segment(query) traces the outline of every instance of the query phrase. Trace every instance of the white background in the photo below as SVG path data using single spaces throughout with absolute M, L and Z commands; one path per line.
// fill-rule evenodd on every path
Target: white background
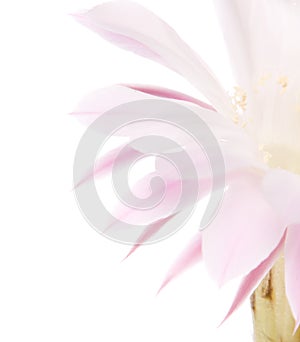
M 199 96 L 183 79 L 161 66 L 112 46 L 74 21 L 68 14 L 100 3 L 95 1 L 63 0 L 41 1 L 3 2 L 0 9 L 1 43 L 0 63 L 1 101 L 1 222 L 0 257 L 0 341 L 110 342 L 121 341 L 186 341 L 191 342 L 252 341 L 251 318 L 248 302 L 221 327 L 217 327 L 232 299 L 234 283 L 220 292 L 210 280 L 201 265 L 194 267 L 169 286 L 156 298 L 156 292 L 170 265 L 197 227 L 191 225 L 174 236 L 160 243 L 142 248 L 125 262 L 121 263 L 129 248 L 106 239 L 98 234 L 86 223 L 77 206 L 72 190 L 72 165 L 77 144 L 85 129 L 68 114 L 84 94 L 94 89 L 121 82 L 144 83 L 165 86 Z M 181 1 L 164 0 L 160 1 L 138 0 L 170 23 L 184 39 L 196 49 L 213 69 L 227 88 L 232 85 L 231 77 L 222 39 L 210 1 L 189 0 Z

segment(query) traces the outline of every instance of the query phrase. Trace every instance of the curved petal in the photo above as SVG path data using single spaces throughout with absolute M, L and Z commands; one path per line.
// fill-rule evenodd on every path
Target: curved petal
M 300 5 L 299 1 L 279 1 L 257 0 L 246 1 L 234 0 L 214 0 L 219 17 L 225 39 L 228 46 L 228 51 L 232 60 L 232 65 L 242 86 L 249 86 L 249 81 L 254 82 L 253 77 L 263 77 L 267 72 L 275 70 L 285 70 L 292 63 L 292 70 L 297 70 L 300 53 L 299 49 L 295 47 L 294 32 L 298 32 L 300 28 L 299 16 L 300 12 Z
M 203 233 L 203 256 L 209 272 L 218 283 L 222 284 L 233 278 L 247 273 L 259 265 L 274 249 L 278 244 L 284 232 L 285 227 L 279 219 L 276 213 L 262 195 L 260 187 L 260 177 L 252 175 L 238 179 L 230 183 L 224 197 L 222 205 L 219 212 L 212 223 Z
M 110 151 L 102 157 L 97 160 L 95 165 L 90 167 L 90 169 L 83 176 L 74 186 L 74 188 L 78 187 L 94 178 L 94 177 L 98 177 L 107 175 L 112 170 L 114 163 L 118 162 L 118 168 L 122 167 L 123 163 L 126 165 L 129 160 L 136 160 L 143 155 L 142 153 L 132 148 L 128 147 L 126 153 L 122 154 L 121 158 L 118 158 L 119 153 L 121 148 L 119 147 Z
M 293 315 L 295 319 L 295 332 L 300 324 L 300 291 L 299 293 L 300 283 L 299 263 L 300 257 L 300 225 L 292 225 L 288 229 L 287 237 L 285 247 L 285 273 L 286 293 Z
M 224 319 L 220 325 L 222 325 L 232 314 L 244 301 L 255 289 L 257 286 L 269 271 L 270 270 L 283 249 L 286 237 L 286 232 L 278 244 L 278 245 L 267 258 L 246 276 L 244 278 L 242 281 L 238 291 L 230 308 Z
M 174 233 L 179 230 L 191 213 L 197 200 L 196 196 L 189 195 L 189 184 L 183 186 L 188 188 L 185 196 L 181 198 L 182 183 L 178 182 L 166 182 L 164 190 L 159 186 L 155 186 L 153 180 L 158 175 L 151 173 L 137 181 L 133 187 L 129 188 L 124 192 L 124 188 L 119 194 L 119 189 L 115 187 L 116 200 L 112 197 L 106 205 L 111 214 L 110 221 L 103 222 L 102 231 L 114 237 L 126 234 L 126 242 L 130 237 L 130 243 L 134 243 L 132 247 L 125 259 L 138 249 L 141 245 L 159 240 Z
M 105 113 L 113 108 L 128 102 L 153 98 L 152 96 L 129 88 L 125 86 L 119 85 L 116 85 L 105 88 L 102 88 L 94 91 L 85 96 L 78 104 L 76 108 L 69 114 L 73 115 L 86 125 L 89 125 Z
M 177 34 L 172 28 L 150 11 L 139 5 L 130 1 L 114 1 L 97 6 L 86 12 L 75 15 L 77 20 L 111 42 L 124 49 L 133 51 L 142 56 L 155 60 L 180 74 L 203 93 L 203 94 L 220 113 L 231 112 L 231 105 L 228 97 L 215 77 L 204 62 L 200 58 Z
M 148 88 L 141 91 L 132 89 L 126 86 L 114 86 L 109 88 L 101 89 L 87 96 L 73 113 L 89 123 L 121 104 L 129 103 L 139 100 L 159 99 L 150 93 L 156 92 L 165 96 L 166 90 L 168 98 L 172 96 L 175 100 L 170 100 L 170 104 L 180 98 L 183 110 L 183 115 L 176 118 L 177 122 L 173 124 L 174 113 L 171 106 L 166 105 L 162 111 L 162 121 L 150 121 L 140 122 L 136 125 L 131 124 L 129 109 L 109 113 L 109 120 L 104 120 L 96 129 L 106 136 L 110 136 L 113 127 L 114 135 L 130 137 L 130 142 L 126 141 L 124 145 L 111 152 L 99 161 L 94 169 L 86 174 L 84 178 L 78 181 L 79 185 L 97 175 L 102 175 L 111 169 L 114 164 L 118 167 L 128 164 L 129 160 L 135 160 L 149 153 L 147 146 L 134 143 L 135 139 L 155 135 L 163 137 L 175 142 L 180 147 L 179 151 L 165 147 L 160 144 L 157 148 L 159 156 L 163 155 L 168 160 L 175 160 L 180 161 L 182 173 L 180 179 L 191 179 L 192 175 L 189 162 L 185 165 L 182 161 L 182 155 L 187 153 L 195 168 L 199 172 L 198 178 L 206 183 L 210 181 L 212 177 L 211 166 L 212 162 L 218 161 L 219 155 L 216 151 L 216 142 L 221 150 L 225 164 L 225 170 L 221 168 L 213 171 L 219 173 L 231 173 L 231 178 L 242 170 L 255 167 L 261 168 L 264 166 L 257 162 L 256 147 L 242 129 L 214 111 L 204 108 L 197 104 L 191 102 L 184 96 L 187 101 L 181 101 L 182 97 L 172 91 L 159 88 Z M 195 137 L 191 132 L 195 132 L 195 127 L 202 129 L 203 124 L 207 125 L 215 139 L 213 143 L 209 141 L 205 133 L 195 141 Z M 156 162 L 156 167 L 163 172 L 167 170 L 164 175 L 169 179 L 171 174 L 166 167 L 164 159 L 157 157 Z M 115 163 L 116 156 L 123 146 L 127 146 L 127 152 Z M 118 130 L 114 130 L 127 116 L 130 124 Z M 193 112 L 189 118 L 185 107 Z M 143 119 L 143 106 L 140 113 Z
M 174 279 L 190 267 L 201 260 L 202 256 L 202 239 L 201 232 L 198 232 L 196 236 L 194 236 L 190 242 L 182 252 L 170 269 L 166 277 L 158 291 L 158 293 Z
M 145 228 L 145 230 L 140 236 L 137 240 L 137 241 L 133 246 L 129 252 L 124 259 L 125 260 L 126 259 L 137 250 L 140 246 L 146 242 L 154 235 L 170 220 L 175 216 L 173 215 L 171 215 L 167 217 L 159 220 Z
M 201 192 L 199 192 L 198 185 L 195 180 L 188 180 L 176 178 L 164 179 L 165 184 L 163 188 L 159 185 L 155 185 L 155 178 L 158 176 L 155 172 L 144 177 L 135 184 L 132 189 L 128 189 L 126 193 L 118 194 L 119 199 L 123 199 L 112 210 L 114 219 L 107 228 L 111 229 L 115 227 L 117 229 L 120 222 L 126 222 L 141 225 L 151 225 L 155 224 L 159 221 L 163 222 L 164 219 L 170 219 L 181 213 L 184 216 L 185 211 L 187 214 L 186 219 L 189 217 L 198 201 L 206 195 L 210 188 L 210 180 L 201 179 Z M 139 243 L 139 237 L 136 242 Z M 132 204 L 134 200 L 134 205 Z
M 207 105 L 187 95 L 163 88 L 159 88 L 144 86 L 126 86 L 118 85 L 94 91 L 88 95 L 79 103 L 77 108 L 71 113 L 87 124 L 91 123 L 96 119 L 117 106 L 139 100 L 144 100 L 166 98 L 180 102 L 184 106 L 192 110 L 203 121 L 207 124 L 222 146 L 229 151 L 234 151 L 239 159 L 249 158 L 249 154 L 256 159 L 254 144 L 240 127 L 236 126 L 229 120 L 220 115 L 215 111 L 207 109 Z M 139 126 L 139 133 L 145 135 L 154 130 L 157 133 L 161 132 L 165 136 L 166 130 L 161 124 L 157 125 L 147 123 L 142 129 Z M 186 129 L 195 125 L 195 117 L 192 119 L 182 115 L 182 126 Z M 132 126 L 126 129 L 115 131 L 115 135 L 131 136 Z M 162 116 L 164 120 L 172 123 L 173 112 L 170 109 L 169 112 L 164 112 Z M 114 122 L 118 122 L 118 118 L 114 114 L 109 123 Z M 103 133 L 107 133 L 105 125 L 101 125 L 101 129 Z
M 206 103 L 195 98 L 180 92 L 166 88 L 162 87 L 157 87 L 148 85 L 132 84 L 122 84 L 122 85 L 135 90 L 148 94 L 164 98 L 179 100 L 190 102 L 198 105 L 206 109 L 215 110 L 212 106 Z
M 249 10 L 250 10 L 252 1 L 222 0 L 214 0 L 216 9 L 222 29 L 225 41 L 227 44 L 228 52 L 230 56 L 232 67 L 235 73 L 235 79 L 239 82 L 240 86 L 245 87 L 249 85 L 251 74 L 251 51 L 249 37 L 249 27 L 247 26 L 248 22 L 246 19 L 249 15 Z
M 287 171 L 277 169 L 279 170 L 272 170 L 267 173 L 263 181 L 263 188 L 266 199 L 267 199 L 279 214 L 286 226 L 293 224 L 300 224 L 300 176 L 291 173 Z
M 96 90 L 85 96 L 80 102 L 75 110 L 70 114 L 75 116 L 85 124 L 89 125 L 97 118 L 113 108 L 122 104 L 140 100 L 165 98 L 167 99 L 182 101 L 191 103 L 203 108 L 204 109 L 214 110 L 214 108 L 207 104 L 197 99 L 183 93 L 166 88 L 146 85 L 137 85 L 124 84 L 122 85 L 116 85 Z M 217 114 L 218 119 L 220 117 L 220 122 L 222 118 Z

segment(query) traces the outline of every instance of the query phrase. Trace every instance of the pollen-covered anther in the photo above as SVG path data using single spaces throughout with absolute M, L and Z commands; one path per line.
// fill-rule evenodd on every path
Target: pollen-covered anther
M 269 151 L 266 150 L 266 145 L 262 144 L 260 145 L 259 146 L 259 151 L 262 152 L 263 161 L 266 163 L 269 163 L 270 159 L 271 161 L 272 155 Z
M 272 157 L 272 154 L 270 152 L 266 151 L 264 151 L 264 154 L 263 159 L 265 163 L 271 162 L 270 161 Z
M 259 78 L 258 85 L 259 86 L 264 86 L 266 84 L 266 80 L 267 81 L 272 77 L 271 73 L 266 73 L 268 74 L 265 74 Z
M 240 122 L 240 115 L 244 112 L 246 111 L 247 103 L 247 94 L 244 90 L 237 86 L 235 86 L 233 91 L 231 95 L 233 109 L 234 113 L 232 118 L 234 123 L 239 124 Z
M 270 73 L 266 73 L 264 74 L 260 77 L 255 85 L 253 91 L 254 89 L 254 93 L 259 93 L 261 87 L 263 87 L 267 84 L 265 83 L 272 78 L 272 74 Z
M 278 84 L 280 84 L 282 89 L 281 88 L 281 92 L 282 94 L 286 92 L 288 85 L 288 78 L 287 76 L 283 76 L 278 79 Z
M 233 117 L 233 121 L 235 124 L 239 124 L 240 119 L 238 114 L 235 114 Z

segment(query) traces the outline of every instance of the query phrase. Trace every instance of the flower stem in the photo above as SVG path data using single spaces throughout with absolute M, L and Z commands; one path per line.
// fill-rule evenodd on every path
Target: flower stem
M 282 255 L 251 296 L 251 304 L 253 316 L 255 342 L 300 342 L 300 330 L 299 328 L 293 336 L 294 326 L 295 322 L 293 317 L 285 294 L 284 275 L 284 258 Z

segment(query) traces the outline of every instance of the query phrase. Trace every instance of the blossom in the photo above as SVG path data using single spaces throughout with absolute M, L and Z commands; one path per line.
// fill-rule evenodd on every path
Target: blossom
M 215 0 L 216 9 L 219 16 L 237 85 L 231 97 L 222 87 L 214 74 L 201 58 L 162 20 L 141 6 L 129 1 L 115 1 L 102 4 L 88 11 L 75 15 L 77 20 L 117 46 L 153 60 L 180 74 L 205 96 L 209 104 L 185 94 L 165 88 L 143 85 L 118 85 L 98 91 L 85 98 L 74 113 L 90 123 L 108 110 L 121 104 L 141 99 L 167 99 L 193 109 L 209 126 L 216 137 L 224 155 L 226 171 L 226 192 L 218 214 L 207 229 L 198 233 L 171 269 L 163 286 L 187 267 L 200 259 L 204 261 L 210 274 L 220 285 L 240 275 L 244 278 L 229 313 L 230 315 L 253 290 L 272 266 L 279 254 L 284 252 L 286 293 L 298 328 L 300 321 L 300 278 L 298 270 L 300 254 L 300 73 L 299 67 L 300 51 L 295 40 L 295 32 L 300 32 L 300 3 L 291 0 L 261 1 Z M 171 217 L 162 216 L 147 233 L 141 236 L 130 253 L 165 224 Z M 97 165 L 96 172 L 103 174 L 116 158 L 113 150 Z M 131 135 L 125 128 L 124 135 Z

